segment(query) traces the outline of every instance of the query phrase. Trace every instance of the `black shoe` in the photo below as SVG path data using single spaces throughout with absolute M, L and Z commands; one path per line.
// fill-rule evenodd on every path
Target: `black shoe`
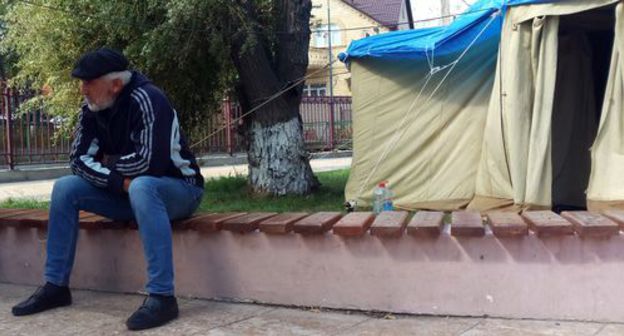
M 34 314 L 57 307 L 67 306 L 72 303 L 71 293 L 68 287 L 61 286 L 57 286 L 48 282 L 43 287 L 39 287 L 28 299 L 18 304 L 11 309 L 14 316 L 21 316 Z
M 129 330 L 141 330 L 160 326 L 178 317 L 178 307 L 176 298 L 173 296 L 167 296 L 152 294 L 150 294 L 144 301 L 141 307 L 129 317 L 126 323 Z

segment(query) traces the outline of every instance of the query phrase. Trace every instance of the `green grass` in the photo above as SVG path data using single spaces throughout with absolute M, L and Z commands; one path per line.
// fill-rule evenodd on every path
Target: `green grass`
M 349 173 L 348 169 L 335 171 L 318 173 L 316 175 L 322 184 L 319 190 L 310 196 L 260 196 L 251 194 L 248 189 L 246 176 L 234 176 L 211 179 L 207 181 L 203 200 L 198 211 L 203 212 L 305 212 L 332 211 L 343 211 L 344 190 Z
M 43 201 L 34 199 L 26 198 L 9 198 L 5 200 L 0 202 L 0 208 L 16 208 L 39 209 L 47 209 L 49 206 L 49 201 Z
M 307 212 L 330 211 L 343 211 L 344 195 L 344 190 L 349 173 L 349 169 L 335 171 L 317 173 L 321 186 L 317 192 L 308 196 L 285 196 L 281 197 L 269 196 L 260 196 L 251 194 L 248 189 L 246 176 L 233 176 L 210 179 L 206 182 L 204 196 L 198 212 Z M 50 202 L 24 198 L 10 199 L 0 202 L 0 208 L 22 208 L 45 209 L 49 207 Z

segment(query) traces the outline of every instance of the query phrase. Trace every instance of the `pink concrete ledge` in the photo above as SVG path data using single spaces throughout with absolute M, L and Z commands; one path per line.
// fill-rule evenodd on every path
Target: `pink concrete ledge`
M 624 292 L 620 290 L 624 265 L 624 235 L 619 233 L 598 239 L 586 239 L 580 235 L 551 235 L 546 240 L 535 234 L 522 235 L 512 239 L 489 235 L 468 239 L 453 236 L 441 230 L 437 236 L 404 234 L 393 239 L 366 234 L 348 239 L 332 234 L 265 234 L 257 229 L 244 234 L 222 230 L 202 232 L 199 218 L 221 221 L 226 216 L 198 215 L 196 225 L 173 231 L 177 295 L 207 298 L 226 298 L 296 306 L 313 306 L 436 315 L 489 316 L 523 318 L 624 322 Z M 142 289 L 145 281 L 143 271 L 145 265 L 138 231 L 131 230 L 106 230 L 93 228 L 81 228 L 74 273 L 71 282 L 71 287 L 123 292 L 135 292 Z M 46 244 L 44 227 L 3 225 L 0 210 L 0 282 L 37 285 L 41 283 Z M 424 223 L 430 218 L 431 227 L 440 228 L 439 215 L 425 214 L 409 222 Z M 293 224 L 293 229 L 301 222 L 313 218 L 314 214 Z M 327 219 L 327 215 L 315 218 Z
M 490 213 L 487 218 L 493 234 L 485 234 L 480 214 L 466 212 L 453 213 L 450 234 L 443 230 L 444 212 L 417 212 L 411 219 L 406 212 L 385 212 L 376 217 L 370 213 L 354 213 L 344 216 L 340 213 L 292 214 L 256 213 L 197 214 L 191 218 L 173 222 L 174 251 L 178 294 L 183 296 L 230 298 L 289 305 L 388 311 L 400 313 L 552 319 L 577 319 L 595 321 L 624 322 L 624 292 L 620 291 L 624 266 L 624 235 L 619 231 L 624 222 L 624 213 L 614 212 L 595 214 L 584 212 L 568 212 L 559 216 L 550 212 L 526 212 L 522 214 Z M 134 293 L 142 288 L 144 263 L 140 239 L 130 223 L 118 223 L 90 213 L 80 213 L 81 232 L 72 287 Z M 0 282 L 38 285 L 42 276 L 45 248 L 46 211 L 41 210 L 0 209 Z

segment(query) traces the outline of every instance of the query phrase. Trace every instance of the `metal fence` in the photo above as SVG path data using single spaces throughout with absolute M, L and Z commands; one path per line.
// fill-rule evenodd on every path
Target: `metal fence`
M 26 100 L 32 97 L 31 93 L 18 91 L 2 86 L 0 121 L 0 168 L 12 169 L 20 165 L 67 162 L 72 139 L 61 136 L 60 129 L 62 120 L 48 116 L 41 107 L 26 111 L 20 111 L 19 107 Z M 304 139 L 308 150 L 315 151 L 341 149 L 351 149 L 352 128 L 351 97 L 306 97 L 301 101 L 300 111 L 303 122 Z M 242 121 L 238 119 L 243 113 L 238 103 L 225 99 L 222 104 L 222 112 L 215 114 L 205 122 L 203 134 L 194 134 L 188 142 L 192 144 L 203 140 L 192 150 L 200 155 L 219 153 L 229 154 L 245 151 L 243 138 L 239 131 Z
M 1 124 L 0 131 L 0 167 L 11 169 L 18 165 L 53 163 L 60 162 L 67 162 L 71 141 L 66 137 L 60 137 L 58 131 L 61 126 L 61 118 L 53 118 L 45 114 L 42 108 L 38 108 L 25 111 L 19 109 L 23 102 L 32 97 L 32 93 L 14 90 L 4 86 L 0 86 L 2 89 L 0 119 Z
M 300 108 L 303 125 L 304 140 L 308 149 L 312 151 L 351 149 L 352 123 L 351 97 L 344 96 L 332 97 L 303 97 Z M 203 133 L 195 136 L 197 141 L 204 139 L 194 150 L 200 153 L 232 153 L 245 151 L 243 137 L 239 131 L 242 121 L 238 119 L 243 113 L 239 105 L 229 99 L 225 99 L 222 104 L 222 113 L 216 114 L 206 122 Z
M 239 128 L 242 124 L 242 120 L 238 120 L 243 113 L 241 107 L 229 99 L 222 100 L 221 113 L 215 113 L 209 119 L 204 121 L 203 133 L 193 134 L 189 140 L 190 145 L 197 142 L 197 146 L 193 148 L 193 152 L 201 154 L 222 153 L 231 154 L 237 152 L 245 151 L 243 137 L 239 132 Z
M 300 106 L 300 113 L 302 117 L 303 125 L 304 139 L 307 147 L 311 150 L 321 150 L 350 149 L 352 138 L 352 120 L 351 97 L 309 97 L 305 97 Z

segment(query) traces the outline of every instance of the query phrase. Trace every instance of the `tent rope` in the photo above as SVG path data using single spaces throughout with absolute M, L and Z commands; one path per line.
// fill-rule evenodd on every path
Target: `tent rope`
M 506 166 L 510 184 L 513 190 L 513 180 L 511 174 L 510 162 L 509 159 L 505 132 L 504 117 L 504 104 L 503 99 L 505 99 L 506 95 L 504 95 L 503 84 L 503 69 L 504 65 L 503 58 L 504 54 L 502 46 L 503 41 L 502 37 L 504 32 L 504 18 L 501 22 L 501 37 L 499 49 L 499 91 L 500 119 L 501 137 L 505 161 Z M 508 0 L 505 0 L 503 4 L 502 10 L 503 14 L 507 12 L 506 9 L 508 5 Z
M 260 109 L 270 103 L 295 87 L 299 85 L 309 78 L 327 69 L 329 66 L 337 61 L 337 59 L 334 59 L 326 64 L 322 67 L 315 71 L 294 81 L 292 81 L 290 85 L 268 97 L 265 98 L 263 102 L 256 106 L 251 109 L 247 112 L 238 117 L 231 120 L 230 124 L 234 124 L 248 115 Z M 211 138 L 214 135 L 226 129 L 230 125 L 225 125 L 209 134 L 200 140 L 194 143 L 190 147 L 191 149 L 204 142 Z
M 382 160 L 384 160 L 388 153 L 393 149 L 401 134 L 395 131 L 393 136 L 388 144 L 383 146 L 384 150 L 376 162 L 373 168 L 369 173 L 365 181 L 360 186 L 358 193 L 356 194 L 358 199 L 361 197 L 363 190 L 370 180 L 370 179 L 377 169 Z M 405 125 L 411 111 L 419 100 L 433 75 L 429 72 L 426 77 L 426 80 L 419 93 L 410 106 L 406 111 L 401 121 L 396 125 Z

